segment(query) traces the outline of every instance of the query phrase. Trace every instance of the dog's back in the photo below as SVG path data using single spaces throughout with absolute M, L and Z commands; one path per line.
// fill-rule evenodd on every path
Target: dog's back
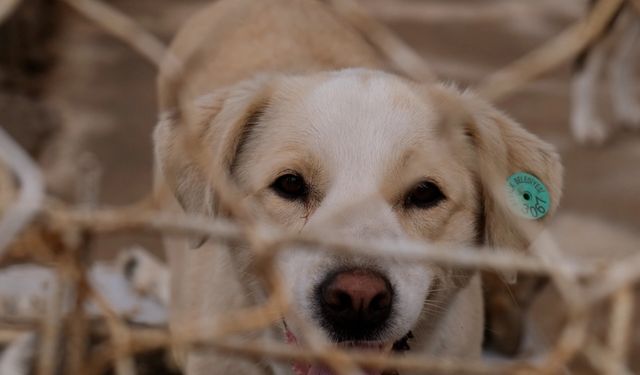
M 160 72 L 159 89 L 161 110 L 172 110 L 178 107 L 178 95 L 183 95 L 182 100 L 194 99 L 209 92 L 214 88 L 222 87 L 248 78 L 261 72 L 268 73 L 302 74 L 325 70 L 333 70 L 350 67 L 389 68 L 380 53 L 355 28 L 324 4 L 314 0 L 276 0 L 264 1 L 242 0 L 223 0 L 208 7 L 193 17 L 180 32 L 174 40 Z

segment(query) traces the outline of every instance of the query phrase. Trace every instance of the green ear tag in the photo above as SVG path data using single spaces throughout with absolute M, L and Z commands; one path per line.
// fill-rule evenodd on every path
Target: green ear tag
M 539 219 L 545 216 L 549 210 L 551 202 L 551 198 L 545 185 L 536 177 L 531 174 L 523 172 L 517 172 L 509 177 L 507 181 L 508 193 L 511 205 L 516 213 L 525 218 L 530 219 Z

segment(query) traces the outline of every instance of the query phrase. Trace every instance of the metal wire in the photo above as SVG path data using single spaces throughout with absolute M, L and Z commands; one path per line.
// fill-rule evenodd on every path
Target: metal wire
M 83 367 L 76 356 L 71 365 L 93 374 L 108 363 L 113 363 L 118 375 L 134 375 L 133 355 L 152 349 L 182 345 L 205 348 L 261 360 L 320 362 L 341 375 L 361 373 L 360 367 L 418 372 L 493 374 L 500 373 L 555 373 L 579 354 L 584 355 L 602 373 L 629 373 L 626 363 L 630 348 L 629 330 L 633 308 L 632 288 L 640 279 L 640 256 L 612 260 L 605 266 L 579 262 L 565 256 L 547 232 L 541 235 L 532 254 L 520 254 L 504 249 L 443 248 L 420 242 L 396 241 L 392 243 L 363 241 L 315 233 L 301 235 L 280 230 L 256 221 L 231 221 L 186 215 L 170 215 L 139 205 L 117 209 L 101 208 L 89 210 L 46 203 L 39 169 L 0 127 L 0 158 L 19 179 L 18 199 L 5 209 L 0 225 L 0 259 L 21 233 L 40 237 L 44 226 L 47 236 L 61 239 L 57 255 L 60 284 L 52 293 L 51 302 L 43 319 L 44 335 L 38 370 L 41 375 L 53 374 L 55 349 L 63 322 L 60 303 L 65 290 L 86 290 L 86 297 L 97 304 L 106 322 L 111 347 L 88 359 Z M 384 355 L 340 350 L 328 344 L 298 317 L 307 346 L 302 348 L 265 340 L 238 340 L 237 334 L 264 329 L 277 322 L 284 312 L 289 310 L 289 298 L 272 267 L 272 260 L 278 252 L 294 245 L 302 251 L 332 251 L 372 257 L 392 257 L 399 261 L 432 263 L 467 269 L 514 271 L 549 276 L 560 292 L 568 314 L 568 319 L 557 342 L 542 359 L 530 360 L 520 359 L 502 362 L 427 357 L 410 353 L 402 356 Z M 106 299 L 87 282 L 86 270 L 78 260 L 78 253 L 86 250 L 77 240 L 85 235 L 108 235 L 134 231 L 150 231 L 177 236 L 205 235 L 213 241 L 249 244 L 259 265 L 257 272 L 270 279 L 271 296 L 266 303 L 210 318 L 206 330 L 198 329 L 198 322 L 170 335 L 165 327 L 150 328 L 130 327 L 113 310 Z M 528 82 L 574 56 L 595 37 L 614 14 L 613 10 L 623 0 L 601 0 L 589 17 L 513 65 L 491 76 L 479 89 L 488 97 L 495 99 L 516 91 Z M 158 65 L 165 49 L 163 44 L 131 20 L 106 4 L 93 0 L 63 0 Z M 604 300 L 611 300 L 612 308 L 607 338 L 604 343 L 592 336 L 587 327 L 597 305 Z M 212 175 L 209 180 L 217 182 L 216 189 L 227 194 L 229 206 L 238 205 L 233 189 L 225 184 L 225 180 Z M 0 326 L 0 338 L 14 339 L 22 328 Z M 427 68 L 416 67 L 416 54 L 410 52 L 411 60 L 407 68 L 430 79 Z M 389 40 L 387 32 L 375 25 L 376 32 Z M 1 9 L 10 9 L 14 2 L 3 1 Z M 37 216 L 40 226 L 28 226 Z M 31 322 L 28 329 L 37 329 L 39 322 Z M 235 207 L 238 212 L 247 212 L 244 207 Z M 522 233 L 530 233 L 529 228 L 521 227 Z M 8 11 L 0 12 L 0 21 Z M 33 250 L 48 253 L 47 248 Z M 344 7 L 354 6 L 350 1 Z M 83 340 L 73 340 L 76 345 Z

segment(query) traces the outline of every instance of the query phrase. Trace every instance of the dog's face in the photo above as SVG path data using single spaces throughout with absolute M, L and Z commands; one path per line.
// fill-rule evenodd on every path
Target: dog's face
M 506 222 L 509 216 L 490 195 L 493 188 L 484 178 L 497 175 L 503 185 L 511 172 L 528 171 L 546 182 L 557 204 L 560 186 L 560 168 L 556 157 L 549 147 L 483 102 L 441 86 L 423 87 L 384 73 L 362 70 L 348 70 L 306 77 L 258 79 L 206 98 L 205 115 L 192 131 L 206 148 L 215 149 L 210 162 L 229 172 L 241 191 L 275 222 L 293 231 L 322 233 L 365 240 L 392 242 L 405 239 L 448 245 L 470 245 L 486 243 L 502 246 L 522 247 L 524 242 Z M 297 313 L 323 331 L 331 342 L 390 349 L 422 320 L 446 314 L 448 298 L 468 282 L 469 273 L 436 266 L 348 255 L 319 250 L 286 249 L 275 260 Z M 158 155 L 168 181 L 187 211 L 214 212 L 211 202 L 216 200 L 197 170 L 205 168 L 181 154 L 176 130 L 157 130 Z M 301 327 L 286 317 L 289 339 L 294 341 Z
M 416 239 L 468 245 L 477 241 L 481 227 L 479 190 L 464 155 L 455 152 L 456 145 L 444 140 L 442 115 L 438 110 L 437 99 L 427 97 L 428 93 L 389 76 L 364 72 L 342 72 L 319 79 L 305 79 L 285 83 L 272 98 L 242 144 L 232 170 L 236 179 L 248 196 L 254 197 L 276 222 L 298 231 L 328 232 L 334 235 L 360 239 Z M 409 332 L 425 309 L 425 302 L 436 297 L 428 295 L 444 288 L 452 288 L 437 267 L 338 255 L 324 251 L 311 252 L 294 249 L 281 253 L 277 263 L 297 309 L 306 320 L 317 323 L 333 341 L 393 343 Z M 287 325 L 295 336 L 297 330 L 294 321 Z

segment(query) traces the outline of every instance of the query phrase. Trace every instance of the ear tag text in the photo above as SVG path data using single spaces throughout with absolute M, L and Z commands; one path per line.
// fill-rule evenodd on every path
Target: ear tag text
M 507 191 L 510 205 L 517 214 L 525 218 L 535 220 L 543 218 L 548 212 L 551 205 L 551 198 L 546 186 L 534 175 L 524 172 L 518 172 L 507 178 Z

